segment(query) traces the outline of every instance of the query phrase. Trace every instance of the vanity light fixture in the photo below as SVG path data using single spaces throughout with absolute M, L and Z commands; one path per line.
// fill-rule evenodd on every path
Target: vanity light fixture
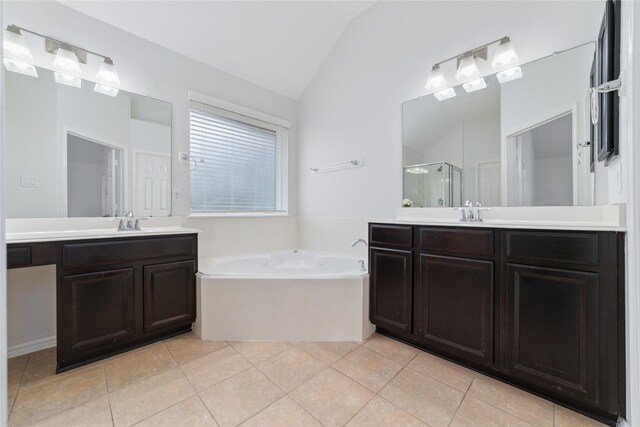
M 120 81 L 113 62 L 110 58 L 105 58 L 98 71 L 96 78 L 96 84 L 94 88 L 94 91 L 111 96 L 116 96 L 119 90 L 120 85 Z
M 33 64 L 33 58 L 22 33 L 26 32 L 44 39 L 46 52 L 54 54 L 53 68 L 55 80 L 58 83 L 80 88 L 82 84 L 82 71 L 81 64 L 86 64 L 88 54 L 102 58 L 102 63 L 95 78 L 96 84 L 93 90 L 106 95 L 115 96 L 119 93 L 120 81 L 112 60 L 107 56 L 85 49 L 80 48 L 15 25 L 9 25 L 5 31 L 3 43 L 4 55 L 3 62 L 7 70 L 38 77 L 37 70 Z
M 441 69 L 440 68 L 439 64 L 435 64 L 432 68 L 428 76 L 427 81 L 425 85 L 425 89 L 432 91 L 436 91 L 446 87 L 446 80 Z
M 496 70 L 512 66 L 518 64 L 518 58 L 513 45 L 509 37 L 505 37 L 500 40 L 500 44 L 497 46 L 493 59 L 491 63 L 492 67 Z
M 462 85 L 464 89 L 467 93 L 469 93 L 486 88 L 487 86 L 486 81 L 485 79 L 481 77 L 481 78 L 467 82 Z
M 522 71 L 520 66 L 514 66 L 516 67 L 509 68 L 501 71 L 496 74 L 496 76 L 500 84 L 502 84 L 523 77 Z
M 467 52 L 463 57 L 458 60 L 458 67 L 455 76 L 457 80 L 462 81 L 470 79 L 480 75 L 475 56 L 472 52 Z
M 436 92 L 433 94 L 436 99 L 440 101 L 455 97 L 456 95 L 455 89 L 451 87 L 446 89 Z
M 37 71 L 33 63 L 33 58 L 26 41 L 19 28 L 11 25 L 4 31 L 3 40 L 3 48 L 4 52 L 3 59 L 3 63 L 6 69 L 10 71 L 34 77 L 38 77 Z
M 519 65 L 519 60 L 510 38 L 506 36 L 490 42 L 459 55 L 448 58 L 435 64 L 429 74 L 425 87 L 434 97 L 440 101 L 457 96 L 454 87 L 448 87 L 447 81 L 441 69 L 442 64 L 456 59 L 457 65 L 455 77 L 461 83 L 464 89 L 468 93 L 487 88 L 486 76 L 495 73 L 500 84 L 504 83 L 523 77 L 522 70 Z M 494 53 L 491 62 L 492 73 L 481 73 L 479 65 L 487 60 L 490 52 Z M 491 51 L 493 45 L 497 45 L 493 51 Z M 487 63 L 484 68 L 489 68 Z

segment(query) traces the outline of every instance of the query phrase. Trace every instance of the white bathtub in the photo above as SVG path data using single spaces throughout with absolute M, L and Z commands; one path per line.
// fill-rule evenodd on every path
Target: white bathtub
M 368 320 L 369 274 L 361 269 L 360 259 L 341 256 L 320 254 L 303 251 L 291 251 L 240 257 L 207 259 L 199 262 L 199 272 L 197 276 L 197 319 L 193 329 L 204 340 L 270 340 L 321 341 L 363 340 L 373 332 L 374 328 Z

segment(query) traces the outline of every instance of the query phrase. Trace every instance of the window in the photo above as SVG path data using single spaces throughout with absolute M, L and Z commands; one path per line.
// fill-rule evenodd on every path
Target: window
M 192 100 L 190 111 L 190 146 L 191 164 L 190 183 L 190 205 L 192 215 L 224 213 L 267 213 L 282 214 L 287 212 L 287 144 L 288 132 L 287 128 Z

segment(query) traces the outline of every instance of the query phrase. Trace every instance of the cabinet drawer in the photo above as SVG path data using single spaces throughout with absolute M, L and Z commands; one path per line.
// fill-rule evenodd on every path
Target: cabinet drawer
M 394 225 L 372 224 L 371 223 L 369 231 L 369 246 L 393 246 L 407 248 L 411 248 L 413 245 L 413 227 L 405 225 Z
M 163 236 L 159 238 L 132 239 L 112 241 L 108 241 L 64 244 L 62 252 L 63 269 L 77 268 L 135 262 L 170 257 L 195 257 L 197 242 L 195 236 L 183 236 L 171 237 Z
M 582 266 L 597 267 L 599 262 L 598 256 L 599 234 L 595 233 L 581 233 L 547 232 L 537 231 L 533 232 L 517 231 L 506 231 L 506 256 L 509 261 L 516 261 L 522 263 L 547 263 L 576 265 Z
M 7 268 L 13 268 L 26 267 L 32 265 L 32 256 L 31 247 L 27 246 L 25 247 L 11 247 L 7 248 Z
M 489 257 L 494 255 L 494 232 L 491 230 L 472 230 L 455 228 L 420 227 L 420 248 L 422 251 L 446 254 L 468 256 L 484 256 Z

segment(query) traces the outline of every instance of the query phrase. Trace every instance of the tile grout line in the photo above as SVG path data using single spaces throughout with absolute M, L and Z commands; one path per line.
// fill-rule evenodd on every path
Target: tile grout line
M 182 368 L 182 365 L 178 363 L 173 355 L 169 349 L 168 350 L 180 370 L 180 371 L 187 381 L 192 388 L 195 394 L 203 405 L 214 421 L 219 427 L 220 425 L 215 417 L 209 408 L 203 400 L 199 393 L 191 382 L 188 376 L 187 376 Z M 223 347 L 221 348 L 205 354 L 200 357 L 206 356 L 212 353 L 223 349 L 227 347 Z M 227 341 L 223 341 L 229 346 L 230 346 Z M 190 361 L 184 363 L 192 362 Z M 193 396 L 189 396 L 189 398 L 191 397 Z M 197 359 L 191 359 L 196 360 Z

